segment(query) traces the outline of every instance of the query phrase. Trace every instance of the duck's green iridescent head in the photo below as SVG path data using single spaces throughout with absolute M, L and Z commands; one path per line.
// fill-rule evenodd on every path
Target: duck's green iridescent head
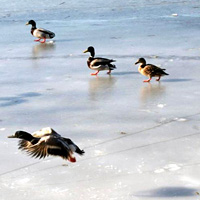
M 26 25 L 31 25 L 35 27 L 36 27 L 36 22 L 33 20 L 31 20 L 27 22 Z
M 24 135 L 28 134 L 27 133 L 23 131 L 16 131 L 14 135 L 11 135 L 7 137 L 10 138 L 24 138 Z
M 95 52 L 94 47 L 90 46 L 84 51 L 82 52 L 85 53 L 90 52 L 91 56 L 94 57 L 95 56 Z

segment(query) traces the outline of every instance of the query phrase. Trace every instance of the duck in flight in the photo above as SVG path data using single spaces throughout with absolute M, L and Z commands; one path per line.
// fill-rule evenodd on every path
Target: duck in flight
M 76 162 L 76 159 L 73 154 L 75 152 L 80 155 L 83 155 L 85 152 L 78 147 L 74 142 L 68 138 L 63 137 L 52 129 L 52 128 L 48 127 L 44 128 L 39 131 L 35 132 L 32 134 L 29 133 L 24 131 L 18 131 L 13 135 L 7 137 L 10 138 L 16 138 L 20 139 L 19 143 L 18 145 L 20 150 L 27 152 L 30 156 L 41 159 L 46 157 L 50 155 L 55 156 L 59 156 L 64 159 L 68 160 L 71 162 Z

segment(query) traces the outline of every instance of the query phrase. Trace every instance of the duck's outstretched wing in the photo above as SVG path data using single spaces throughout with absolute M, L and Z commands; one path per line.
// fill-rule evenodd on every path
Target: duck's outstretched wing
M 76 161 L 74 157 L 72 156 L 72 152 L 69 146 L 59 137 L 58 137 L 50 135 L 49 136 L 45 136 L 41 138 L 40 138 L 39 142 L 33 145 L 29 142 L 25 141 L 21 141 L 21 149 L 26 151 L 30 156 L 41 159 L 42 158 L 44 158 L 50 155 L 55 156 L 59 156 L 63 158 L 63 159 L 67 159 L 72 162 L 74 162 Z

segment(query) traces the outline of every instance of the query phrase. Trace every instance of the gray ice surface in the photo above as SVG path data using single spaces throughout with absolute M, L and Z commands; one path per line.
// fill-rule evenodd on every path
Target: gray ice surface
M 14 1 L 0 0 L 0 100 L 0 200 L 42 200 L 46 199 L 57 200 L 159 200 L 200 200 L 196 193 L 200 191 L 200 83 L 199 79 L 200 67 L 200 4 L 198 0 L 179 1 L 171 0 L 167 1 L 161 0 L 106 1 L 76 0 L 71 1 L 57 0 Z M 17 149 L 18 139 L 8 139 L 7 136 L 18 130 L 35 131 L 48 126 L 52 127 L 63 136 L 70 138 L 87 152 L 83 157 L 77 156 L 77 163 L 70 163 L 59 158 L 50 157 L 44 160 L 39 160 L 31 158 Z M 104 70 L 97 77 L 89 76 L 92 71 L 87 68 L 86 61 L 89 55 L 81 52 L 91 45 L 95 47 L 97 55 L 115 59 L 117 68 L 109 77 Z M 152 63 L 165 68 L 170 75 L 161 79 L 160 84 L 153 79 L 150 83 L 143 83 L 144 77 L 138 73 L 137 68 L 134 64 L 139 57 L 145 57 L 148 63 Z M 54 43 L 41 44 L 33 42 L 34 39 L 30 33 L 30 26 L 24 26 L 29 19 L 34 19 L 39 27 L 48 29 L 56 33 Z

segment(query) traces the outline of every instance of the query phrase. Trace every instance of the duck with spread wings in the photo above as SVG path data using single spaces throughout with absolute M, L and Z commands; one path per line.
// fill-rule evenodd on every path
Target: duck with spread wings
M 20 139 L 19 144 L 19 149 L 20 149 L 26 152 L 31 156 L 39 159 L 44 158 L 50 155 L 55 156 L 60 156 L 61 158 L 69 160 L 71 162 L 76 162 L 76 158 L 73 155 L 74 151 L 75 152 L 80 155 L 84 155 L 84 151 L 79 148 L 74 142 L 68 138 L 65 138 L 60 135 L 51 128 L 47 127 L 48 128 L 44 128 L 39 131 L 35 132 L 32 134 L 29 133 L 24 131 L 18 131 L 13 135 L 7 137 L 10 138 L 18 138 Z

